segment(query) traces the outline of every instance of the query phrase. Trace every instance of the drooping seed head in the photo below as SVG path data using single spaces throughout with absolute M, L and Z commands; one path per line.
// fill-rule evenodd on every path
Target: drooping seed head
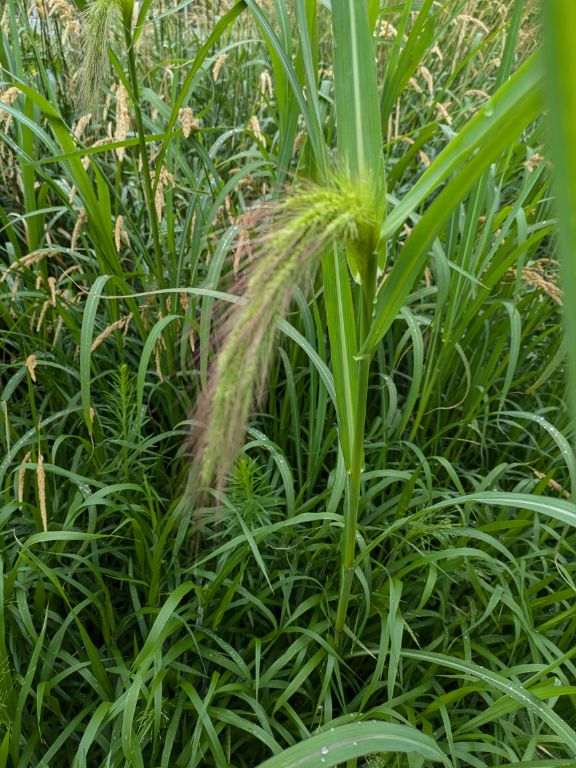
M 298 190 L 273 207 L 268 207 L 266 220 L 258 233 L 256 255 L 247 266 L 241 301 L 230 310 L 224 322 L 222 333 L 223 342 L 211 370 L 207 389 L 197 407 L 194 420 L 198 426 L 192 436 L 195 455 L 192 470 L 192 486 L 198 489 L 208 489 L 214 482 L 219 489 L 223 488 L 227 471 L 241 447 L 251 408 L 263 397 L 267 372 L 273 352 L 278 321 L 286 317 L 297 288 L 313 273 L 324 250 L 332 242 L 339 241 L 355 247 L 359 259 L 372 257 L 378 230 L 376 209 L 371 199 L 368 186 L 354 184 L 343 178 L 335 177 L 329 186 L 309 186 Z
M 82 108 L 92 108 L 97 102 L 102 84 L 108 69 L 107 49 L 115 17 L 125 10 L 126 0 L 94 0 L 83 14 L 82 21 L 84 44 L 84 59 L 78 75 L 79 100 Z

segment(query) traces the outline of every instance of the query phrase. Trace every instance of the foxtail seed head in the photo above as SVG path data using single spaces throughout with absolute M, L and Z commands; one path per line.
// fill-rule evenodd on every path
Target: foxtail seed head
M 214 362 L 206 391 L 197 406 L 194 422 L 199 425 L 192 437 L 195 455 L 192 471 L 192 486 L 198 489 L 207 489 L 215 483 L 219 489 L 223 488 L 227 471 L 241 447 L 251 408 L 264 396 L 265 380 L 273 350 L 277 323 L 286 316 L 297 288 L 314 270 L 325 247 L 336 241 L 352 245 L 367 258 L 373 258 L 373 233 L 378 231 L 375 209 L 366 187 L 354 185 L 337 177 L 330 187 L 309 186 L 299 190 L 268 211 L 267 220 L 259 233 L 256 257 L 247 267 L 242 300 L 230 310 L 224 322 L 221 348 Z
M 97 102 L 99 93 L 108 68 L 107 49 L 115 16 L 121 13 L 126 15 L 132 0 L 94 0 L 83 15 L 82 23 L 85 48 L 84 60 L 78 76 L 79 86 L 79 98 L 81 106 L 90 108 Z

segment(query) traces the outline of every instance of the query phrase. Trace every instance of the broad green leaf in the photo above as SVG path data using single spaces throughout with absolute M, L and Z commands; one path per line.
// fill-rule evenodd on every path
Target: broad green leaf
M 369 185 L 379 221 L 384 217 L 386 208 L 386 193 L 382 143 L 382 137 L 376 76 L 375 56 L 366 3 L 355 0 L 332 0 L 332 18 L 334 42 L 334 81 L 339 160 L 342 172 L 354 182 Z M 368 279 L 365 259 L 373 257 L 377 238 L 376 232 L 373 244 L 362 243 L 365 234 L 361 232 L 360 251 L 369 248 L 371 253 L 357 253 L 358 248 L 351 242 L 346 249 L 351 273 L 357 282 L 366 283 Z M 379 252 L 379 268 L 383 270 L 386 251 L 382 248 Z
M 576 294 L 576 50 L 574 46 L 574 31 L 576 27 L 576 4 L 570 0 L 542 0 L 545 23 L 545 46 L 550 117 L 551 148 L 554 160 L 554 168 L 560 228 L 560 246 L 564 292 L 570 299 L 564 303 L 570 368 L 570 396 L 573 416 L 576 412 L 576 302 L 572 299 Z
M 259 768 L 327 768 L 373 753 L 416 753 L 429 760 L 450 765 L 447 759 L 431 737 L 421 733 L 414 728 L 402 725 L 371 721 L 342 725 L 315 735 L 260 764 Z
M 384 173 L 382 151 L 382 140 L 373 45 L 366 4 L 357 0 L 332 0 L 332 17 L 334 41 L 334 84 L 339 153 L 344 172 L 354 179 L 366 179 L 371 177 L 382 188 Z
M 322 259 L 322 268 L 326 311 L 330 343 L 330 349 L 336 399 L 340 440 L 346 468 L 349 469 L 352 459 L 352 446 L 355 430 L 358 395 L 358 364 L 354 359 L 357 347 L 355 321 L 349 275 L 341 253 L 335 245 Z

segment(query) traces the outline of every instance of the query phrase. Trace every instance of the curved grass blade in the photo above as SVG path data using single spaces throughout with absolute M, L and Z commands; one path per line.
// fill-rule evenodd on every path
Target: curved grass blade
M 90 369 L 91 359 L 91 347 L 93 339 L 93 331 L 99 302 L 106 282 L 110 279 L 111 275 L 100 275 L 96 280 L 91 290 L 86 303 L 82 325 L 80 347 L 80 377 L 81 393 L 83 417 L 90 435 L 92 435 L 92 419 L 90 385 L 91 373 Z
M 565 721 L 550 707 L 537 699 L 531 692 L 515 681 L 507 679 L 502 675 L 469 661 L 441 654 L 414 650 L 402 650 L 402 656 L 449 668 L 483 681 L 508 695 L 532 712 L 543 721 L 557 734 L 576 758 L 576 733 L 569 724 Z
M 544 86 L 541 56 L 536 54 L 531 57 L 498 91 L 450 142 L 431 164 L 397 206 L 391 210 L 381 229 L 381 239 L 386 240 L 396 232 L 408 218 L 452 173 L 460 168 L 462 164 L 474 151 L 491 144 L 495 136 L 504 133 L 507 137 L 504 146 L 509 146 L 511 141 L 541 111 Z M 527 99 L 533 109 L 525 111 L 524 107 Z
M 450 763 L 432 738 L 411 727 L 383 722 L 358 722 L 337 727 L 316 735 L 287 749 L 262 763 L 258 768 L 329 768 L 350 760 L 373 753 L 390 753 L 395 752 L 416 753 L 429 760 L 443 763 L 448 767 Z
M 486 504 L 492 506 L 500 506 L 517 509 L 526 509 L 555 519 L 572 527 L 576 527 L 576 504 L 560 499 L 529 494 L 506 492 L 486 492 L 472 494 L 445 500 L 427 508 L 432 511 L 460 504 L 467 503 Z

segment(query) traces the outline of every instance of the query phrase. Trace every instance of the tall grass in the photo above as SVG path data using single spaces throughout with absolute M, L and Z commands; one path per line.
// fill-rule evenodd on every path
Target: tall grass
M 0 169 L 0 314 L 0 494 L 0 766 L 406 766 L 568 766 L 574 762 L 574 507 L 570 500 L 576 472 L 566 401 L 564 336 L 543 109 L 545 88 L 535 3 L 332 2 L 142 3 L 137 17 L 127 2 L 107 28 L 110 66 L 86 116 L 78 93 L 85 3 L 9 1 L 3 9 L 0 44 Z

